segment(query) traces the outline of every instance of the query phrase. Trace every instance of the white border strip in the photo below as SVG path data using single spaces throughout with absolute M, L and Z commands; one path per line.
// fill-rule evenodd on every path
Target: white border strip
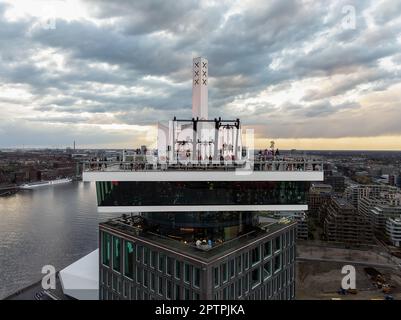
M 233 171 L 149 171 L 119 172 L 98 171 L 90 171 L 86 172 L 83 172 L 83 181 L 323 181 L 324 178 L 323 171 L 244 171 L 240 173 Z
M 187 212 L 222 211 L 304 211 L 308 210 L 308 205 L 303 205 L 211 205 L 189 206 L 98 206 L 98 212 L 103 213 L 120 213 L 143 212 Z

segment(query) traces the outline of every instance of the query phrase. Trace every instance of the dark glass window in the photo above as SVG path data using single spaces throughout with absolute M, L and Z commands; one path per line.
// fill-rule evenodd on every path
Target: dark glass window
M 257 247 L 252 249 L 251 253 L 252 265 L 254 265 L 259 262 L 260 262 L 260 248 L 259 246 Z
M 234 300 L 235 298 L 235 287 L 233 282 L 230 286 L 229 293 L 230 300 Z
M 180 261 L 176 260 L 175 263 L 175 277 L 176 279 L 180 279 L 181 277 L 181 265 Z
M 150 264 L 152 268 L 155 268 L 157 264 L 157 258 L 158 260 L 157 253 L 156 251 L 151 251 L 151 264 Z
M 281 255 L 279 255 L 274 257 L 274 271 L 275 273 L 279 271 L 281 269 L 282 259 Z
M 199 293 L 195 292 L 193 294 L 193 300 L 200 300 L 200 296 Z
M 244 253 L 244 264 L 245 270 L 249 269 L 249 252 L 245 252 L 247 253 Z
M 96 182 L 97 192 L 99 206 L 139 206 L 172 205 L 257 205 L 280 204 L 305 204 L 305 194 L 309 186 L 309 182 L 293 181 L 239 181 L 235 182 L 229 181 L 192 181 L 188 182 L 166 181 L 151 182 L 137 181 L 124 181 L 122 182 Z M 106 190 L 106 192 L 99 192 L 99 190 Z
M 219 272 L 219 268 L 218 267 L 214 267 L 214 273 L 213 271 L 214 277 L 214 286 L 217 287 L 219 286 L 220 282 Z
M 172 295 L 172 282 L 169 280 L 167 280 L 166 283 L 166 297 L 167 299 L 171 299 Z
M 223 290 L 223 300 L 228 300 L 229 297 L 228 292 L 228 286 L 226 286 Z
M 113 236 L 113 269 L 118 272 L 122 271 L 121 270 L 121 239 L 117 237 Z
M 110 266 L 111 250 L 111 235 L 107 233 L 103 232 L 102 231 L 103 238 L 102 245 L 103 243 L 102 254 L 103 258 L 102 261 L 104 265 L 109 266 Z
M 261 279 L 260 268 L 258 267 L 254 269 L 253 269 L 251 273 L 251 282 L 252 288 L 254 288 L 261 283 Z
M 138 245 L 137 244 L 136 257 L 137 262 L 140 262 L 142 260 L 143 248 L 142 246 Z
M 223 263 L 222 266 L 222 271 L 223 283 L 227 282 L 228 280 L 228 270 L 227 263 Z
M 201 212 L 198 211 L 194 212 L 148 212 L 141 214 L 149 227 L 155 226 L 160 234 L 170 237 L 172 236 L 180 241 L 195 242 L 198 240 L 210 240 L 213 244 L 217 242 L 226 241 L 253 230 L 254 221 L 253 217 L 255 213 L 248 211 L 241 212 L 231 211 L 211 211 Z
M 186 263 L 184 263 L 184 281 L 188 283 L 189 283 L 190 279 L 190 265 Z
M 243 285 L 244 291 L 246 294 L 249 290 L 249 273 L 248 273 L 242 278 L 243 281 Z
M 279 236 L 275 238 L 274 241 L 275 252 L 279 251 L 281 248 L 281 236 Z
M 263 252 L 264 258 L 270 257 L 272 253 L 272 243 L 273 242 L 269 241 L 263 244 Z
M 148 286 L 148 272 L 149 271 L 145 270 L 143 272 L 143 286 L 147 288 Z
M 159 295 L 163 295 L 164 292 L 163 279 L 162 277 L 158 277 L 158 293 Z
M 175 286 L 175 300 L 180 300 L 181 294 L 180 295 L 181 288 L 177 283 Z
M 155 289 L 155 285 L 156 287 L 155 280 L 155 275 L 152 271 L 150 274 L 150 288 L 153 292 Z
M 184 290 L 184 300 L 190 300 L 190 291 L 189 289 L 185 287 Z
M 117 288 L 117 279 L 114 273 L 112 276 L 112 287 L 115 291 Z
M 199 288 L 200 286 L 200 268 L 196 267 L 194 267 L 193 270 L 193 284 L 194 286 Z
M 236 262 L 237 274 L 242 272 L 242 257 L 241 255 L 236 257 Z
M 242 282 L 240 278 L 238 281 L 237 279 L 236 286 L 237 296 L 238 298 L 242 296 Z
M 170 257 L 167 257 L 167 275 L 172 275 L 173 273 L 173 267 L 174 259 Z
M 230 278 L 234 277 L 235 275 L 235 261 L 233 258 L 231 261 L 230 259 L 229 266 L 229 270 Z
M 272 266 L 271 261 L 267 261 L 263 266 L 263 277 L 265 281 L 267 279 L 271 276 L 272 272 Z
M 149 261 L 149 249 L 146 247 L 144 247 L 144 251 L 143 255 L 144 253 L 143 263 L 146 265 L 148 265 Z
M 125 254 L 124 259 L 125 265 L 124 269 L 125 269 L 124 273 L 127 278 L 133 279 L 133 271 L 134 251 L 134 246 L 132 242 L 130 241 L 125 241 L 125 248 L 124 252 Z
M 164 271 L 165 269 L 165 257 L 164 255 L 160 253 L 159 256 L 159 262 L 158 267 L 159 271 L 164 272 L 166 271 Z
M 136 280 L 138 284 L 141 284 L 143 280 L 142 268 L 141 270 L 141 268 L 137 266 L 136 269 Z

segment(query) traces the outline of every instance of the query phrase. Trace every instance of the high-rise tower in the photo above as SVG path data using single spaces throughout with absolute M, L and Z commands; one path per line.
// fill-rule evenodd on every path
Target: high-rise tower
M 174 118 L 167 127 L 158 129 L 161 136 L 157 144 L 162 147 L 157 156 L 148 156 L 120 162 L 89 162 L 83 173 L 83 181 L 96 181 L 98 212 L 122 214 L 118 217 L 99 224 L 99 298 L 106 300 L 114 299 L 157 300 L 172 299 L 176 300 L 205 299 L 212 300 L 241 299 L 295 299 L 295 234 L 296 222 L 287 219 L 264 223 L 258 220 L 258 213 L 266 211 L 307 211 L 306 196 L 310 181 L 323 181 L 323 167 L 321 162 L 309 159 L 272 158 L 268 155 L 252 157 L 242 153 L 240 119 L 208 119 L 207 89 L 208 79 L 206 59 L 197 58 L 193 60 L 193 119 Z M 213 129 L 210 135 L 200 133 L 202 127 L 207 131 Z

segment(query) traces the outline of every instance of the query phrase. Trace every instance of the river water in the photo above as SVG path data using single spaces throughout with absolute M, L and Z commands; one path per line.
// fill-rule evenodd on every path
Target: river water
M 30 190 L 24 190 L 14 195 L 7 197 L 0 197 L 0 300 L 5 297 L 37 281 L 42 278 L 41 270 L 44 265 L 53 265 L 58 271 L 97 248 L 98 223 L 111 215 L 97 214 L 95 184 L 84 182 L 74 182 L 52 186 L 48 186 Z

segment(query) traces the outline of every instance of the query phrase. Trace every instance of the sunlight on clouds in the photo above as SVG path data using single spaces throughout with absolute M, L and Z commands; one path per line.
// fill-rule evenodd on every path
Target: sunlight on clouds
M 276 146 L 280 149 L 289 150 L 293 149 L 308 150 L 401 150 L 401 136 L 380 136 L 378 137 L 353 137 L 330 139 L 331 138 L 324 139 L 320 138 L 308 139 L 274 139 Z M 255 147 L 263 149 L 269 147 L 271 139 L 255 139 Z
M 84 18 L 88 19 L 91 17 L 78 0 L 34 0 L 36 1 L 28 0 L 6 0 L 4 1 L 12 6 L 6 11 L 5 16 L 9 21 L 14 21 L 28 17 L 34 17 L 42 19 L 59 18 L 69 21 Z
M 0 53 L 0 132 L 9 132 L 10 144 L 36 143 L 54 145 L 58 141 L 83 140 L 88 146 L 135 147 L 141 144 L 153 145 L 156 136 L 155 125 L 158 120 L 169 120 L 175 115 L 188 117 L 191 112 L 191 57 L 199 55 L 209 58 L 210 76 L 209 106 L 212 116 L 239 117 L 244 126 L 253 127 L 262 138 L 257 139 L 258 146 L 263 147 L 269 140 L 268 135 L 275 136 L 280 149 L 400 149 L 401 54 L 401 16 L 391 1 L 355 2 L 357 21 L 356 30 L 343 31 L 341 8 L 347 1 L 321 3 L 313 1 L 212 0 L 191 5 L 182 0 L 167 5 L 162 2 L 75 0 L 5 0 L 5 19 L 0 19 L 2 47 Z M 56 22 L 54 31 L 39 27 L 50 18 Z M 200 28 L 206 32 L 200 37 L 195 31 Z

